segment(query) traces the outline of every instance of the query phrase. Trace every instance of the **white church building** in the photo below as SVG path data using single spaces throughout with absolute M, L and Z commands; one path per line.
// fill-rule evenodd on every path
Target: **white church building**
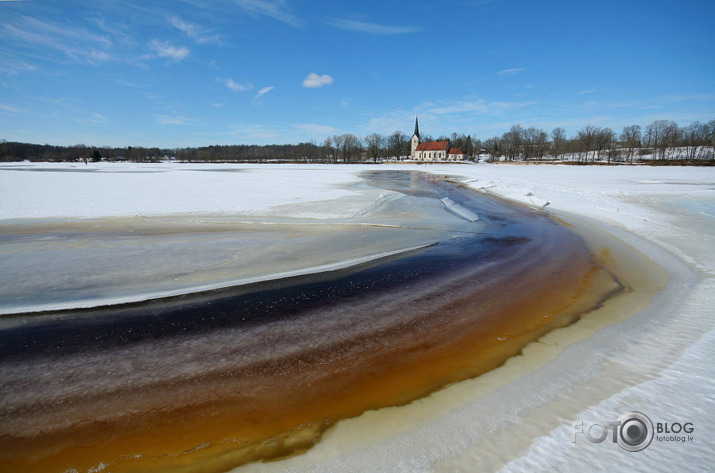
M 445 161 L 461 161 L 465 159 L 465 153 L 459 148 L 450 148 L 449 141 L 443 141 L 421 142 L 418 121 L 416 117 L 414 134 L 411 139 L 411 159 L 417 161 L 430 161 L 434 162 Z

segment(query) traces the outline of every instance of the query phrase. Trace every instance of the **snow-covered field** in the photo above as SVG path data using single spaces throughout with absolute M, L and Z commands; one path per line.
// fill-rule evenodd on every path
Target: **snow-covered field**
M 715 469 L 713 430 L 715 423 L 715 210 L 715 171 L 709 168 L 564 166 L 558 165 L 418 165 L 342 166 L 314 165 L 58 164 L 14 164 L 0 165 L 0 238 L 19 226 L 80 219 L 167 218 L 220 221 L 236 215 L 251 216 L 271 222 L 295 217 L 332 223 L 365 214 L 391 194 L 363 185 L 358 172 L 379 169 L 415 170 L 455 176 L 467 185 L 533 206 L 545 207 L 568 221 L 579 222 L 609 233 L 649 258 L 667 273 L 668 284 L 633 317 L 599 325 L 589 318 L 551 334 L 502 367 L 478 378 L 459 383 L 407 406 L 376 411 L 339 423 L 308 453 L 278 462 L 245 466 L 240 471 L 574 471 L 706 471 Z M 693 423 L 692 441 L 676 442 L 655 439 L 645 451 L 629 453 L 609 441 L 591 444 L 582 436 L 572 443 L 573 422 L 613 421 L 626 411 L 643 411 L 655 423 Z M 3 265 L 4 242 L 0 247 L 0 274 L 9 272 Z
M 8 163 L 0 167 L 0 190 L 2 197 L 0 204 L 0 219 L 51 218 L 79 218 L 147 216 L 195 213 L 234 213 L 249 214 L 261 213 L 282 205 L 331 200 L 353 194 L 339 185 L 359 182 L 351 167 L 330 167 L 328 172 L 319 166 L 307 167 L 204 165 L 180 164 L 126 164 L 108 163 L 86 164 L 64 163 Z M 332 212 L 315 217 L 337 217 L 349 215 L 355 208 L 342 206 L 332 206 Z

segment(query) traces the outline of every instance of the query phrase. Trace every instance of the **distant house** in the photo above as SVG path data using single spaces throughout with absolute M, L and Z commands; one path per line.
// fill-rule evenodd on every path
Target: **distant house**
M 465 159 L 465 153 L 459 148 L 450 148 L 449 141 L 420 142 L 418 119 L 416 118 L 414 134 L 411 139 L 411 159 L 418 161 L 461 161 Z
M 448 157 L 449 143 L 448 141 L 437 141 L 435 142 L 425 142 L 419 143 L 415 149 L 414 154 L 412 159 L 422 161 L 446 161 Z
M 465 153 L 460 149 L 462 148 L 456 148 L 452 147 L 454 148 L 450 148 L 447 155 L 447 159 L 450 160 L 456 161 L 460 161 L 465 159 Z

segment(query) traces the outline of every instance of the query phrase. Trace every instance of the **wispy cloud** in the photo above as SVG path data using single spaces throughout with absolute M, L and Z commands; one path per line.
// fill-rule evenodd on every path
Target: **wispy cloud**
M 274 90 L 275 87 L 271 86 L 267 86 L 259 90 L 252 100 L 254 104 L 258 104 L 261 103 L 261 98 L 266 94 L 273 90 Z
M 309 88 L 317 88 L 332 84 L 334 79 L 329 75 L 325 74 L 321 75 L 315 73 L 311 73 L 303 80 L 303 86 Z
M 104 61 L 109 60 L 109 54 L 105 51 L 112 46 L 112 41 L 107 37 L 93 33 L 86 29 L 55 24 L 24 16 L 13 24 L 5 23 L 0 24 L 0 30 L 6 35 L 24 44 L 57 50 L 76 60 L 91 62 Z
M 159 115 L 155 116 L 157 123 L 165 125 L 184 125 L 189 124 L 192 120 L 188 118 L 181 116 Z
M 459 100 L 461 101 L 443 102 L 435 104 L 429 104 L 424 109 L 428 112 L 437 115 L 446 115 L 472 113 L 482 115 L 498 115 L 510 111 L 522 109 L 537 104 L 532 101 L 510 102 L 488 102 L 484 100 Z
M 588 88 L 590 89 L 585 89 L 578 92 L 576 93 L 579 95 L 583 95 L 592 94 L 596 92 L 596 89 L 594 88 Z
M 297 128 L 304 131 L 310 135 L 315 136 L 315 135 L 322 136 L 327 136 L 340 133 L 338 129 L 331 126 L 323 125 L 319 125 L 311 123 L 304 124 L 299 124 L 293 125 Z
M 190 50 L 183 46 L 176 46 L 168 41 L 162 41 L 157 39 L 153 39 L 148 46 L 154 53 L 155 57 L 173 59 L 171 60 L 179 61 L 184 59 L 189 56 Z
M 257 98 L 262 96 L 274 89 L 276 87 L 270 86 L 266 87 L 265 87 L 259 90 L 256 96 Z
M 234 3 L 248 12 L 255 15 L 264 16 L 286 23 L 294 27 L 302 27 L 305 23 L 290 11 L 285 0 L 233 0 Z
M 186 21 L 177 16 L 172 16 L 168 18 L 170 24 L 184 33 L 185 35 L 199 44 L 213 43 L 217 44 L 220 43 L 220 35 L 198 25 Z
M 4 112 L 7 113 L 23 113 L 23 111 L 14 107 L 6 105 L 0 104 L 0 113 Z
M 0 61 L 0 73 L 5 74 L 10 76 L 15 75 L 22 73 L 34 71 L 38 69 L 37 66 L 32 65 L 22 61 L 17 61 L 8 57 L 3 57 Z
M 227 79 L 217 78 L 217 81 L 223 84 L 230 89 L 236 91 L 244 91 L 253 88 L 253 84 L 250 83 L 242 84 L 236 82 L 230 78 Z
M 335 27 L 345 30 L 365 33 L 377 35 L 395 35 L 416 33 L 422 31 L 422 27 L 412 26 L 400 26 L 379 24 L 349 20 L 332 18 L 326 22 Z
M 711 101 L 715 100 L 715 94 L 684 94 L 686 95 L 670 96 L 665 96 L 664 99 L 669 102 L 692 101 Z
M 278 142 L 280 137 L 285 135 L 283 132 L 272 126 L 253 125 L 236 125 L 232 126 L 230 135 L 235 139 L 237 139 L 247 143 L 256 143 L 260 142 L 264 143 L 273 142 Z
M 511 68 L 509 69 L 505 69 L 498 72 L 497 74 L 502 75 L 512 75 L 520 73 L 526 71 L 526 68 Z
M 102 124 L 108 122 L 108 118 L 100 113 L 94 112 L 90 112 L 86 113 L 83 113 L 73 116 L 72 120 L 78 123 L 85 125 L 91 125 Z

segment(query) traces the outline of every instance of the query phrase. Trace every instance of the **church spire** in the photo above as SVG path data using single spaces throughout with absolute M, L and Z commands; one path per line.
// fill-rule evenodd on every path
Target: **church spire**
M 415 128 L 413 136 L 417 136 L 419 138 L 420 136 L 418 122 L 418 118 L 416 115 Z

